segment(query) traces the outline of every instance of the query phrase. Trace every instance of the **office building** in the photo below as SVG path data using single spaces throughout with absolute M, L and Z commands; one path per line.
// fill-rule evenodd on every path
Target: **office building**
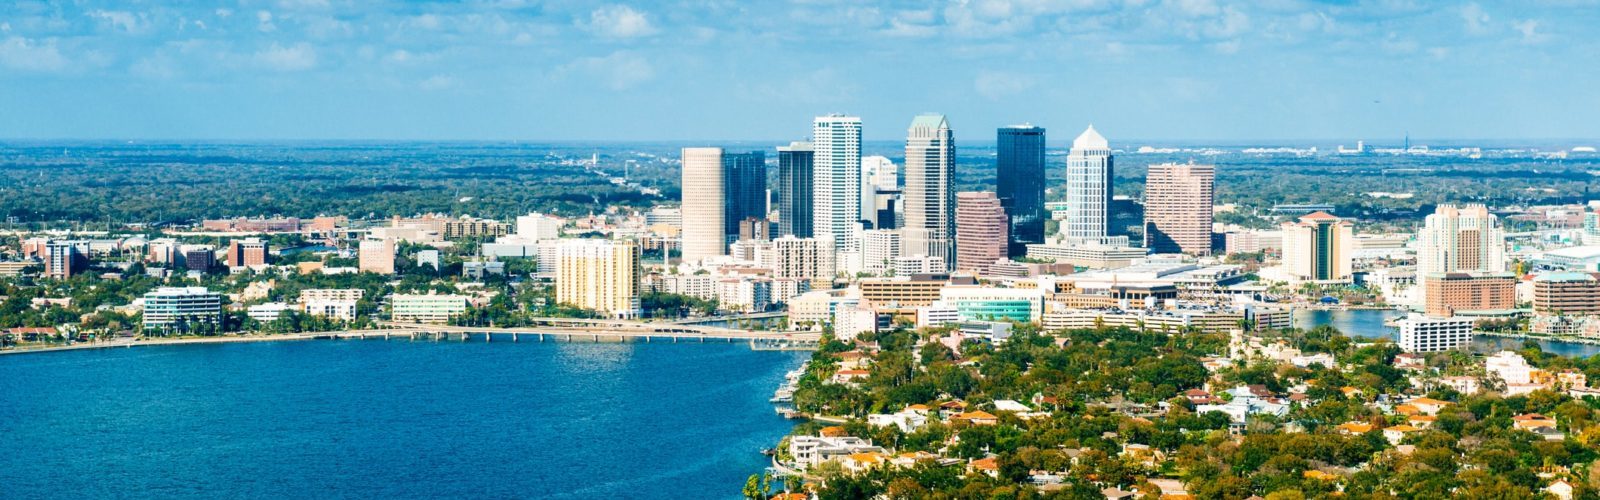
M 1600 281 L 1594 274 L 1581 272 L 1551 272 L 1537 275 L 1532 280 L 1532 307 L 1535 314 L 1548 315 L 1568 315 L 1579 316 L 1600 315 Z
M 190 271 L 209 272 L 215 265 L 215 249 L 209 246 L 203 245 L 185 245 L 182 249 L 184 267 Z
M 203 287 L 162 287 L 143 295 L 143 325 L 145 330 L 168 330 L 180 332 L 187 332 L 200 324 L 221 325 L 222 307 L 222 296 Z
M 948 263 L 954 259 L 955 171 L 955 147 L 953 134 L 944 115 L 924 114 L 914 118 L 909 129 L 906 145 L 905 174 L 905 220 L 902 226 L 902 255 L 924 255 L 943 259 Z
M 739 238 L 741 222 L 751 218 L 766 220 L 765 185 L 766 178 L 765 153 L 758 151 L 743 153 L 729 153 L 720 148 L 683 148 L 682 153 L 683 169 L 682 174 L 683 260 L 691 262 L 727 253 L 727 246 Z
M 814 150 L 812 236 L 831 236 L 839 250 L 855 247 L 852 237 L 862 218 L 860 213 L 862 192 L 861 169 L 861 121 L 859 117 L 831 114 L 816 117 L 813 124 L 812 146 Z
M 1461 317 L 1440 318 L 1417 315 L 1413 315 L 1396 322 L 1400 332 L 1399 345 L 1404 352 L 1434 352 L 1451 350 L 1465 346 L 1471 341 L 1474 322 L 1473 318 Z
M 418 268 L 425 267 L 429 267 L 436 271 L 440 270 L 440 254 L 438 250 L 434 249 L 428 249 L 424 250 L 419 250 L 416 254 L 416 265 Z
M 895 259 L 900 257 L 901 235 L 897 230 L 876 229 L 864 231 L 860 234 L 861 241 L 862 271 L 868 273 L 876 275 L 883 275 L 894 268 Z
M 59 242 L 49 242 L 44 245 L 43 254 L 45 267 L 44 276 L 53 279 L 67 279 L 82 271 L 87 261 L 74 244 Z
M 358 250 L 358 268 L 360 272 L 370 272 L 380 274 L 395 274 L 395 267 L 396 245 L 394 240 L 364 240 L 359 243 Z
M 447 295 L 430 294 L 425 295 L 395 294 L 390 296 L 391 316 L 394 322 L 441 324 L 447 323 L 451 317 L 465 313 L 469 302 L 465 296 L 451 294 Z
M 1145 190 L 1144 218 L 1145 246 L 1155 253 L 1183 253 L 1193 255 L 1207 255 L 1211 254 L 1215 171 L 1214 165 L 1178 164 L 1169 163 L 1149 166 Z
M 558 303 L 595 311 L 612 318 L 634 318 L 640 316 L 641 272 L 638 246 L 628 242 L 593 239 L 562 240 L 558 248 L 557 290 L 556 299 Z
M 1451 272 L 1447 273 L 1432 273 L 1423 278 L 1425 314 L 1436 317 L 1446 317 L 1458 315 L 1483 316 L 1504 316 L 1516 313 L 1516 277 L 1510 273 L 1502 272 L 1489 273 L 1483 272 Z
M 835 255 L 833 243 L 829 237 L 809 238 L 797 238 L 793 236 L 785 236 L 771 241 L 774 258 L 774 277 L 803 279 L 811 281 L 810 290 L 827 290 L 832 288 L 835 275 Z
M 765 225 L 767 218 L 766 194 L 767 176 L 764 151 L 752 151 L 744 153 L 723 153 L 723 163 L 725 198 L 725 238 L 723 243 L 724 253 L 727 245 L 737 241 L 745 232 L 743 227 L 748 226 L 751 232 L 756 232 L 756 223 L 748 222 L 753 220 Z M 759 230 L 761 237 L 756 239 L 764 239 L 767 231 L 764 227 Z M 686 193 L 687 197 L 696 193 Z
M 998 128 L 997 133 L 996 171 L 997 195 L 1009 219 L 1008 244 L 1008 256 L 1020 256 L 1026 254 L 1026 244 L 1045 243 L 1044 234 L 1046 214 L 1044 207 L 1044 196 L 1046 179 L 1045 160 L 1045 129 L 1027 124 Z
M 999 198 L 992 192 L 962 192 L 957 195 L 956 222 L 956 270 L 987 274 L 993 264 L 1007 257 L 1010 222 Z
M 1472 204 L 1462 207 L 1451 205 L 1439 205 L 1435 212 L 1425 218 L 1425 226 L 1417 234 L 1417 271 L 1419 276 L 1464 271 L 1500 272 L 1506 270 L 1504 251 L 1505 237 L 1497 217 L 1489 213 L 1486 207 L 1480 204 Z
M 1097 240 L 1108 235 L 1112 197 L 1113 169 L 1113 158 L 1108 141 L 1095 130 L 1092 125 L 1074 140 L 1067 162 L 1066 189 L 1067 216 L 1061 226 L 1061 234 L 1069 240 L 1078 241 Z
M 1091 240 L 1063 241 L 1041 244 L 1027 244 L 1027 257 L 1058 263 L 1093 269 L 1113 269 L 1131 266 L 1134 261 L 1148 256 L 1150 249 L 1132 246 L 1126 236 L 1111 236 Z
M 727 250 L 726 193 L 722 148 L 683 148 L 682 153 L 682 257 L 685 262 L 695 262 L 706 258 L 725 254 Z
M 268 247 L 266 242 L 255 237 L 241 240 L 233 240 L 230 244 L 227 257 L 229 266 L 234 267 L 249 267 L 266 265 L 268 260 Z
M 530 240 L 534 241 L 559 238 L 561 234 L 561 230 L 566 222 L 563 218 L 537 213 L 531 213 L 517 217 L 515 235 L 524 241 Z
M 812 144 L 808 142 L 791 142 L 789 146 L 778 146 L 778 190 L 776 194 L 778 206 L 778 214 L 777 235 L 782 236 L 794 236 L 800 238 L 808 238 L 813 236 L 814 186 L 814 152 Z
M 1351 280 L 1353 266 L 1353 228 L 1350 222 L 1322 211 L 1300 217 L 1297 222 L 1285 222 L 1282 227 L 1283 248 L 1282 259 L 1285 273 L 1294 280 L 1316 282 L 1339 282 Z

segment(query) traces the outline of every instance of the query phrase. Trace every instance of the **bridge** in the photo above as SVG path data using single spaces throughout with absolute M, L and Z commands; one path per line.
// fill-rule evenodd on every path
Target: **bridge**
M 581 341 L 704 342 L 749 342 L 754 349 L 813 349 L 819 344 L 820 334 L 813 332 L 760 331 L 734 329 L 702 325 L 689 325 L 674 323 L 655 323 L 621 320 L 559 318 L 540 318 L 534 321 L 548 326 L 499 327 L 459 326 L 415 323 L 383 322 L 378 323 L 385 329 L 336 332 L 317 334 L 318 338 L 400 338 L 457 339 L 464 341 L 479 337 L 486 342 L 492 342 L 496 336 L 517 342 L 527 339 L 538 341 Z

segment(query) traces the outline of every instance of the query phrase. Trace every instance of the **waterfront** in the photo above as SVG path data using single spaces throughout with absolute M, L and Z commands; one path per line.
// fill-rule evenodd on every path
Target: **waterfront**
M 0 473 L 8 497 L 48 497 L 71 491 L 74 497 L 518 497 L 569 498 L 653 496 L 711 498 L 736 496 L 746 476 L 767 464 L 758 451 L 777 442 L 791 426 L 772 412 L 770 393 L 809 353 L 753 351 L 743 344 L 591 343 L 464 343 L 367 340 L 180 345 L 141 349 L 102 349 L 0 358 L 0 374 L 9 384 L 0 396 Z
M 1294 314 L 1294 326 L 1301 328 L 1311 328 L 1325 324 L 1332 326 L 1348 336 L 1364 338 L 1384 338 L 1395 339 L 1398 334 L 1396 329 L 1385 324 L 1387 320 L 1403 317 L 1404 313 L 1388 309 L 1351 309 L 1347 310 L 1297 310 Z M 1555 340 L 1537 339 L 1538 343 L 1544 351 L 1565 356 L 1585 357 L 1600 354 L 1600 345 Z M 1473 349 L 1478 352 L 1491 352 L 1502 349 L 1520 349 L 1524 339 L 1518 338 L 1476 335 L 1473 342 Z

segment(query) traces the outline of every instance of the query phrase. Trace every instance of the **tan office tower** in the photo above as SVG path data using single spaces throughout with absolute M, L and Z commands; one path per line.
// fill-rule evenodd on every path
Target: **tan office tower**
M 1149 166 L 1147 175 L 1145 209 L 1145 246 L 1155 253 L 1184 253 L 1194 255 L 1210 255 L 1212 234 L 1215 168 L 1211 165 L 1181 164 L 1168 163 Z
M 1434 213 L 1425 217 L 1425 226 L 1418 234 L 1417 276 L 1424 277 L 1431 274 L 1465 271 L 1501 272 L 1507 270 L 1504 254 L 1505 238 L 1497 217 L 1489 213 L 1485 206 L 1480 204 L 1470 204 L 1465 206 L 1439 205 Z
M 395 260 L 396 248 L 394 240 L 364 240 L 359 243 L 358 258 L 359 272 L 371 272 L 379 274 L 395 274 Z
M 1296 222 L 1285 222 L 1282 227 L 1283 249 L 1282 260 L 1285 271 L 1299 281 L 1324 282 L 1343 282 L 1351 279 L 1353 267 L 1353 226 L 1350 222 L 1327 213 L 1319 211 L 1302 217 Z
M 955 146 L 952 132 L 944 115 L 926 114 L 915 117 L 909 129 L 906 145 L 904 203 L 905 211 L 902 254 L 906 256 L 924 255 L 943 259 L 948 264 L 954 261 L 954 231 L 955 199 L 953 189 L 955 173 Z
M 957 194 L 956 223 L 956 271 L 974 271 L 984 275 L 999 260 L 1007 256 L 1009 220 L 999 199 L 994 192 L 963 192 Z
M 722 148 L 683 148 L 682 153 L 682 258 L 685 263 L 727 254 L 726 235 L 725 206 L 727 202 Z
M 560 303 L 598 312 L 610 318 L 635 318 L 641 313 L 640 293 L 641 274 L 638 247 L 630 242 L 590 239 L 564 239 L 559 242 L 557 249 L 556 301 Z

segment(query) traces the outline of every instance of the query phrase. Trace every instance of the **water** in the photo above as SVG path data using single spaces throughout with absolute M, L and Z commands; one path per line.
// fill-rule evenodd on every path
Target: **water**
M 772 391 L 809 352 L 756 352 L 741 344 L 469 342 L 449 343 L 368 340 L 283 342 L 171 346 L 0 356 L 0 498 L 185 497 L 414 498 L 418 497 L 561 498 L 737 498 L 747 476 L 768 464 L 760 450 L 774 445 L 792 427 L 766 403 Z
M 1325 324 L 1330 325 L 1351 337 L 1397 339 L 1398 329 L 1385 325 L 1388 319 L 1404 317 L 1404 313 L 1393 310 L 1298 310 L 1294 312 L 1294 326 L 1301 328 L 1311 328 Z M 1540 339 L 1536 341 L 1543 351 L 1564 356 L 1577 357 L 1586 357 L 1600 354 L 1600 345 Z M 1484 336 L 1475 336 L 1473 349 L 1480 352 L 1490 352 L 1506 349 L 1520 349 L 1524 340 L 1519 338 Z

